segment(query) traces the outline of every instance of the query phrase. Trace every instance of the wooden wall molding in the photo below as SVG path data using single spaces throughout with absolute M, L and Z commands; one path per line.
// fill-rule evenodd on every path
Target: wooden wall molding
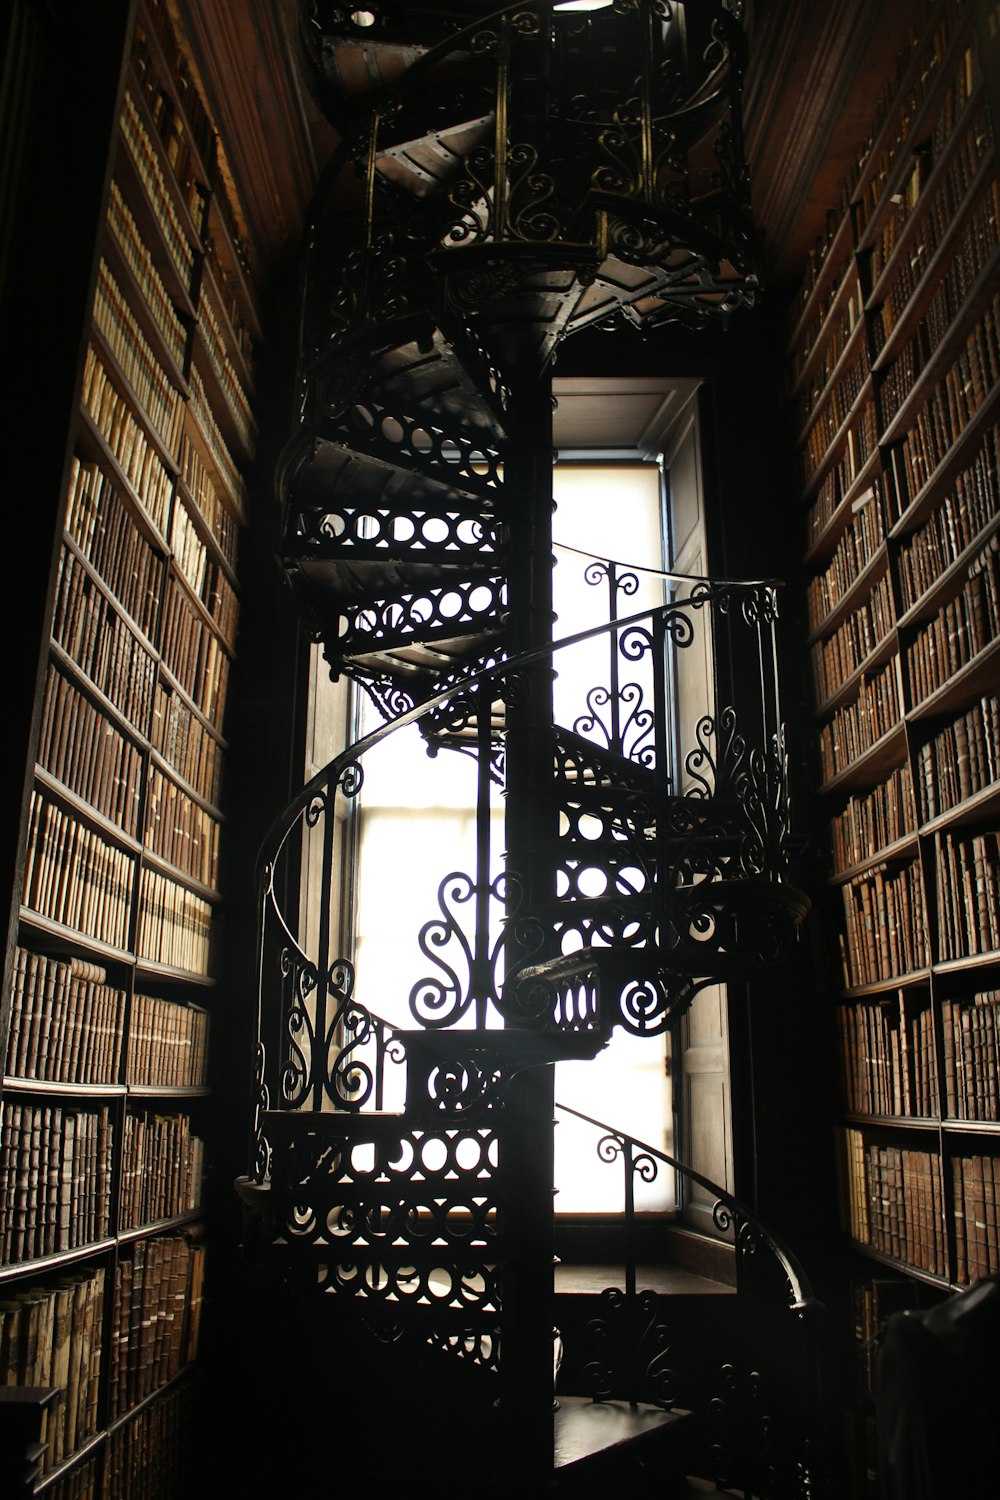
M 297 55 L 297 0 L 173 0 L 181 27 L 189 40 L 195 71 L 228 149 L 222 166 L 234 185 L 252 255 L 262 268 L 272 266 L 298 250 L 305 214 L 318 173 L 337 140 L 304 92 Z
M 846 0 L 834 7 L 819 6 L 804 0 L 757 5 L 746 96 L 746 127 L 755 216 L 764 236 L 765 257 L 770 279 L 778 284 L 797 279 L 812 243 L 822 229 L 826 210 L 835 202 L 869 126 L 887 70 L 895 56 L 913 9 L 910 0 Z

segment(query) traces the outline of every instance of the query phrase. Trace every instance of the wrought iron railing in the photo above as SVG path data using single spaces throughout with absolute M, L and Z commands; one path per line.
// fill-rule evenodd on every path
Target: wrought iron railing
M 621 1215 L 614 1244 L 620 1245 L 621 1282 L 601 1292 L 598 1305 L 574 1335 L 579 1345 L 571 1370 L 596 1400 L 615 1399 L 694 1408 L 703 1412 L 705 1460 L 720 1488 L 748 1496 L 818 1496 L 825 1493 L 825 1462 L 816 1440 L 823 1427 L 822 1346 L 826 1315 L 793 1251 L 746 1204 L 677 1158 L 579 1110 L 556 1103 L 557 1119 L 571 1117 L 594 1132 L 597 1160 L 621 1173 Z M 735 1301 L 722 1323 L 726 1332 L 719 1338 L 703 1305 L 696 1322 L 687 1325 L 675 1299 L 663 1297 L 642 1283 L 635 1197 L 636 1182 L 650 1185 L 662 1170 L 709 1193 L 716 1230 L 734 1247 Z
M 312 357 L 375 322 L 380 327 L 421 314 L 437 301 L 427 277 L 446 275 L 449 309 L 466 322 L 506 296 L 519 279 L 546 264 L 572 267 L 590 284 L 604 261 L 662 268 L 647 304 L 632 320 L 655 323 L 679 317 L 699 325 L 753 301 L 758 281 L 739 101 L 747 49 L 737 7 L 712 0 L 617 0 L 602 13 L 561 10 L 549 0 L 521 0 L 468 23 L 414 59 L 402 74 L 347 113 L 343 141 L 320 182 L 311 216 L 314 240 L 345 168 L 352 164 L 364 187 L 357 239 L 347 245 L 343 213 L 338 214 L 336 277 L 315 287 L 322 316 L 306 318 Z M 334 6 L 325 26 L 314 18 L 315 55 L 322 68 L 328 37 L 357 45 L 397 41 L 404 28 L 390 6 L 373 6 L 369 12 Z M 603 300 L 592 294 L 574 316 L 579 324 L 604 319 L 630 300 L 627 277 Z M 488 391 L 503 405 L 506 380 L 486 347 L 480 347 Z M 445 145 L 422 158 L 418 144 L 437 133 Z
M 402 1014 L 415 1029 L 525 1027 L 567 1035 L 593 1033 L 598 1046 L 615 1024 L 642 1036 L 661 1033 L 698 988 L 741 964 L 774 955 L 793 930 L 799 909 L 783 875 L 786 828 L 785 757 L 775 669 L 775 589 L 771 583 L 714 583 L 698 579 L 670 604 L 585 630 L 540 650 L 471 673 L 361 739 L 314 776 L 272 826 L 259 856 L 259 1109 L 356 1111 L 387 1108 L 386 1078 L 402 1059 L 406 1023 L 380 1021 L 386 998 L 358 995 L 351 933 L 340 922 L 337 892 L 354 853 L 343 836 L 362 787 L 365 755 L 408 724 L 434 724 L 476 755 L 478 766 L 473 868 L 431 885 L 419 946 L 434 972 L 413 978 Z M 553 729 L 547 797 L 564 824 L 538 853 L 550 866 L 550 899 L 526 908 L 517 870 L 496 873 L 497 839 L 489 815 L 501 795 L 504 706 L 527 691 L 528 669 L 578 648 L 605 645 L 611 684 L 599 695 L 611 714 L 599 719 L 593 688 L 571 730 Z M 671 696 L 676 654 L 690 646 L 705 626 L 715 649 L 717 700 L 725 686 L 723 638 L 747 637 L 756 663 L 753 692 L 742 672 L 740 705 L 699 716 L 690 728 L 695 743 L 678 759 L 674 747 L 683 726 Z M 316 871 L 320 899 L 304 910 L 300 897 L 304 864 Z M 628 727 L 649 715 L 649 732 L 630 738 Z M 644 667 L 645 680 L 618 671 L 622 662 Z M 257 1179 L 266 1172 L 266 1158 L 257 1156 Z M 603 888 L 595 896 L 585 871 Z
M 768 1254 L 783 1279 L 786 1304 L 792 1312 L 803 1312 L 815 1300 L 807 1277 L 794 1255 L 747 1205 L 682 1161 L 610 1124 L 556 1101 L 556 1111 L 580 1121 L 601 1134 L 594 1150 L 599 1161 L 610 1166 L 617 1162 L 621 1167 L 622 1271 L 625 1293 L 632 1297 L 639 1289 L 637 1279 L 639 1259 L 636 1225 L 635 1180 L 648 1184 L 656 1180 L 661 1166 L 705 1190 L 713 1201 L 712 1218 L 719 1235 L 734 1244 L 738 1262 Z

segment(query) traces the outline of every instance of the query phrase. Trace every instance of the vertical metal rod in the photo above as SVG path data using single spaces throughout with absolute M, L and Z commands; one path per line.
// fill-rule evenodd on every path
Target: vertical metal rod
M 656 52 L 653 28 L 659 24 L 652 5 L 647 5 L 636 12 L 636 26 L 646 30 L 645 45 L 640 40 L 639 51 L 642 61 L 641 86 L 641 160 L 642 200 L 648 204 L 653 202 L 654 172 L 653 143 L 653 95 L 652 60 Z
M 500 244 L 507 237 L 508 217 L 507 211 L 508 175 L 508 126 L 510 71 L 510 41 L 509 18 L 505 16 L 501 19 L 498 49 L 494 142 L 493 232 L 495 241 Z
M 374 108 L 371 115 L 371 125 L 366 155 L 365 190 L 366 225 L 366 250 L 370 252 L 373 245 L 374 202 L 376 181 L 377 143 L 381 117 L 379 109 Z M 360 305 L 367 305 L 366 301 Z
M 476 1028 L 486 1027 L 488 1007 L 492 993 L 490 911 L 491 865 L 491 788 L 490 765 L 491 741 L 491 690 L 484 686 L 476 692 L 476 734 L 477 756 L 475 910 L 474 950 L 471 995 L 474 1004 Z
M 672 936 L 665 930 L 671 911 L 671 878 L 668 813 L 667 808 L 668 769 L 670 765 L 668 676 L 669 668 L 666 646 L 666 611 L 662 610 L 653 615 L 650 625 L 652 640 L 655 766 L 655 852 L 656 903 L 654 907 L 659 919 L 658 943 L 665 948 Z
M 264 972 L 268 907 L 272 875 L 269 869 L 266 884 L 262 883 L 258 899 L 256 1031 L 257 1052 L 255 1062 L 259 1070 L 259 1079 L 255 1077 L 255 1095 L 253 1109 L 248 1175 L 256 1181 L 260 1166 L 260 1143 L 262 1130 L 261 1111 L 262 1105 L 261 1092 L 266 1085 L 267 1051 L 264 1039 L 265 1022 L 264 1011 Z
M 609 634 L 610 662 L 610 708 L 612 748 L 620 754 L 625 755 L 621 735 L 620 704 L 619 633 L 616 627 Z M 610 620 L 617 618 L 617 599 L 618 589 L 616 564 L 609 560 L 608 569 Z
M 375 1111 L 381 1111 L 384 1107 L 384 1079 L 386 1063 L 386 1029 L 381 1020 L 376 1020 L 375 1025 L 376 1057 L 375 1062 L 374 1103 Z
M 335 804 L 338 788 L 327 784 L 323 798 L 323 850 L 322 865 L 319 937 L 318 943 L 313 1052 L 311 1063 L 313 1078 L 313 1106 L 317 1111 L 323 1108 L 328 1061 L 326 1054 L 327 1000 L 327 986 L 330 967 L 330 898 L 336 825 Z
M 632 1299 L 636 1292 L 635 1210 L 634 1195 L 634 1141 L 626 1136 L 623 1142 L 623 1160 L 625 1175 L 624 1187 L 625 1251 L 626 1262 L 625 1269 L 625 1290 L 627 1298 Z

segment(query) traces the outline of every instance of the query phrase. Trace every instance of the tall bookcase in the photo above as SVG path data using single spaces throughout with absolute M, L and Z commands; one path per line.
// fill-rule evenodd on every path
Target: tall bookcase
M 7 1043 L 0 1106 L 0 1385 L 57 1387 L 64 1395 L 47 1413 L 35 1491 L 59 1499 L 183 1493 L 178 1440 L 198 1348 L 206 1257 L 201 1221 L 204 1153 L 199 1132 L 215 996 L 225 759 L 224 713 L 238 620 L 237 549 L 256 437 L 251 364 L 259 329 L 250 267 L 216 158 L 217 138 L 162 0 L 146 0 L 136 9 L 111 173 L 55 590 L 21 897 L 16 965 L 6 1016 Z
M 945 0 L 921 7 L 839 206 L 832 212 L 793 312 L 788 370 L 804 508 L 809 649 L 823 843 L 829 852 L 828 905 L 843 982 L 835 1009 L 842 1114 L 837 1133 L 844 1188 L 844 1226 L 863 1265 L 853 1289 L 862 1378 L 871 1379 L 871 1344 L 887 1312 L 1000 1269 L 1000 1104 L 997 1066 L 1000 1025 L 1000 207 L 995 120 L 975 5 Z

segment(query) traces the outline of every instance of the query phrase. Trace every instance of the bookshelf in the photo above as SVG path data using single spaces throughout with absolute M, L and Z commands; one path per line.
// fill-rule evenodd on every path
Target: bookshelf
M 132 22 L 108 187 L 48 633 L 12 983 L 6 1001 L 0 1136 L 0 1385 L 54 1386 L 64 1395 L 44 1417 L 45 1452 L 34 1491 L 60 1499 L 170 1493 L 170 1474 L 183 1484 L 180 1435 L 198 1350 L 207 1253 L 203 1236 L 204 1120 L 221 912 L 220 851 L 225 841 L 225 711 L 239 616 L 238 547 L 255 444 L 252 359 L 260 333 L 247 255 L 216 159 L 216 135 L 162 0 L 143 0 Z
M 859 1261 L 852 1290 L 863 1425 L 868 1424 L 872 1345 L 888 1313 L 1000 1270 L 1000 1099 L 997 1094 L 1000 855 L 1000 495 L 1000 202 L 995 123 L 983 71 L 975 8 L 946 0 L 921 6 L 839 203 L 831 213 L 790 316 L 788 388 L 797 453 L 821 845 L 828 859 L 827 906 L 841 980 L 834 1021 L 842 1113 L 837 1130 L 844 1227 Z M 871 1431 L 858 1444 L 860 1471 L 872 1477 Z

